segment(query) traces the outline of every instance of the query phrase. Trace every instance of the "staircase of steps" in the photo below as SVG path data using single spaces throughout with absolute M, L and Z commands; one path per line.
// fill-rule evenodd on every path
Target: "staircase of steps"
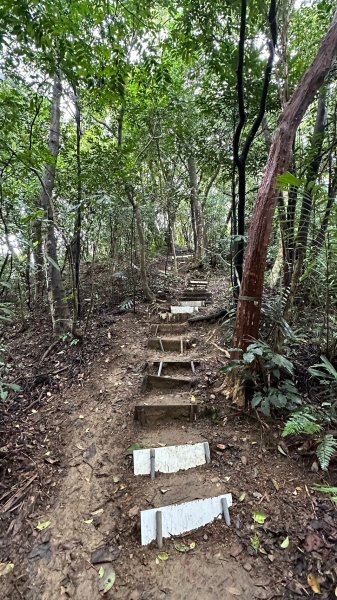
M 190 279 L 187 283 L 179 303 L 170 307 L 170 311 L 166 311 L 159 314 L 156 322 L 150 325 L 150 333 L 147 345 L 149 353 L 146 372 L 141 387 L 142 400 L 136 405 L 134 415 L 141 427 L 162 426 L 164 422 L 170 425 L 183 421 L 192 423 L 197 420 L 199 403 L 193 394 L 193 388 L 199 383 L 198 372 L 202 363 L 197 353 L 197 339 L 189 329 L 188 320 L 191 315 L 204 307 L 206 302 L 211 302 L 212 296 L 208 290 L 207 280 Z M 205 480 L 199 472 L 203 465 L 211 463 L 208 441 L 202 440 L 191 443 L 186 430 L 186 439 L 183 444 L 173 446 L 160 443 L 162 447 L 151 447 L 134 451 L 134 475 L 149 475 L 153 481 L 158 473 L 162 473 L 161 477 L 179 477 L 179 484 L 174 486 L 171 480 L 163 485 L 169 489 L 176 489 L 171 499 L 175 502 L 170 505 L 170 494 L 165 495 L 165 504 L 162 493 L 156 495 L 153 504 L 155 508 L 141 511 L 141 544 L 146 545 L 155 539 L 160 549 L 165 538 L 184 533 L 203 526 L 222 515 L 227 525 L 230 525 L 229 508 L 232 502 L 231 494 L 220 494 L 215 485 L 205 485 Z M 177 497 L 177 488 L 182 491 L 181 498 Z M 187 497 L 192 499 L 187 502 L 182 501 Z

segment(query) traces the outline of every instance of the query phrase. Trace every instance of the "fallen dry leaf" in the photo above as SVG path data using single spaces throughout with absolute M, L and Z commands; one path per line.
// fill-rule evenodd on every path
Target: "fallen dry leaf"
M 236 596 L 240 596 L 241 594 L 240 590 L 236 588 L 232 587 L 228 587 L 230 588 L 226 588 L 226 591 L 231 594 Z
M 307 581 L 311 588 L 313 592 L 317 594 L 321 594 L 320 584 L 319 583 L 313 574 L 309 573 L 307 576 Z

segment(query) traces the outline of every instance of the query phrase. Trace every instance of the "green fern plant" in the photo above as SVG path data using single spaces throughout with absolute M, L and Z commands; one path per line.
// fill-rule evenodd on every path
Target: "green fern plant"
M 314 435 L 322 431 L 322 427 L 317 421 L 316 417 L 309 413 L 302 411 L 297 411 L 291 415 L 287 421 L 282 433 L 282 437 L 287 437 L 293 435 L 302 435 L 300 434 Z
M 332 434 L 326 434 L 321 440 L 318 445 L 316 449 L 316 453 L 322 470 L 328 470 L 330 462 L 337 448 L 337 441 Z
M 337 504 L 337 487 L 323 486 L 315 485 L 311 488 L 315 491 L 317 491 L 323 493 L 329 494 L 330 496 L 331 501 L 332 501 Z
M 317 445 L 316 448 L 316 455 L 322 470 L 328 470 L 332 458 L 337 448 L 337 441 L 332 434 L 327 433 L 327 434 L 319 436 L 323 430 L 323 424 L 327 423 L 327 418 L 323 411 L 316 411 L 316 414 L 311 413 L 309 408 L 293 413 L 289 418 L 286 423 L 282 433 L 283 438 L 293 435 L 302 435 L 302 434 L 314 436 Z

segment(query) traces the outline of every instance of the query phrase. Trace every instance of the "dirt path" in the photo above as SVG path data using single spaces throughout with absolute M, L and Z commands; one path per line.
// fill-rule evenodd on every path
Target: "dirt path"
M 61 470 L 62 474 L 59 484 L 51 489 L 50 501 L 43 513 L 30 515 L 32 523 L 50 521 L 50 527 L 42 532 L 33 531 L 30 541 L 31 559 L 23 563 L 20 579 L 7 599 L 58 600 L 63 597 L 79 600 L 95 600 L 102 597 L 98 572 L 100 565 L 93 566 L 91 553 L 104 546 L 107 571 L 112 562 L 116 575 L 115 586 L 104 596 L 123 600 L 182 600 L 197 596 L 205 600 L 221 600 L 283 597 L 292 599 L 295 593 L 303 593 L 303 573 L 309 568 L 310 560 L 298 567 L 307 529 L 317 517 L 316 504 L 308 489 L 310 478 L 302 469 L 277 452 L 277 433 L 262 431 L 260 422 L 239 417 L 220 399 L 215 400 L 212 384 L 218 379 L 221 357 L 214 355 L 214 347 L 207 343 L 215 325 L 196 327 L 198 343 L 190 352 L 197 352 L 202 360 L 200 371 L 201 382 L 194 394 L 202 403 L 204 412 L 214 418 L 202 417 L 195 422 L 181 421 L 144 427 L 133 419 L 134 407 L 141 398 L 140 389 L 148 353 L 146 348 L 150 316 L 143 307 L 139 313 L 119 318 L 114 328 L 111 350 L 59 399 L 60 411 L 66 410 L 69 414 L 64 422 Z M 155 544 L 145 548 L 140 545 L 139 510 L 229 492 L 233 493 L 232 527 L 228 529 L 222 519 L 179 540 L 196 546 L 186 554 L 177 551 L 172 540 L 166 541 L 164 548 L 169 560 L 161 561 Z M 134 443 L 150 446 L 176 444 L 208 440 L 212 451 L 212 464 L 183 473 L 160 475 L 153 482 L 147 477 L 134 477 L 132 470 L 132 461 L 125 451 Z M 253 522 L 252 511 L 265 512 L 268 518 L 264 527 Z M 287 552 L 279 546 L 288 535 L 291 540 L 292 551 Z M 220 442 L 224 446 L 221 451 L 216 448 Z

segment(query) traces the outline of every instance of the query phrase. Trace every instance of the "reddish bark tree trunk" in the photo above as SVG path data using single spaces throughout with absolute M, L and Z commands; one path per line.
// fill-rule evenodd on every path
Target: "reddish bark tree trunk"
M 236 324 L 233 343 L 235 347 L 245 350 L 252 339 L 258 337 L 260 321 L 264 278 L 268 245 L 272 226 L 273 217 L 279 194 L 276 184 L 277 176 L 287 171 L 291 160 L 293 141 L 298 127 L 308 107 L 315 97 L 331 67 L 337 53 L 337 11 L 331 26 L 322 42 L 316 57 L 284 109 L 277 128 L 270 151 L 262 182 L 260 187 L 254 212 L 250 231 L 243 277 L 237 309 Z

